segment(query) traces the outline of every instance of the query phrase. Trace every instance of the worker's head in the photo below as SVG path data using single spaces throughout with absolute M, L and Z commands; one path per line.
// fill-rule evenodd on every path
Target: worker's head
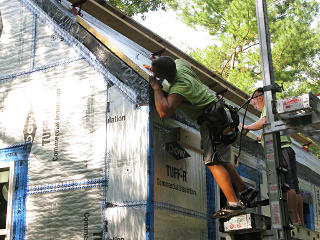
M 256 109 L 260 111 L 262 111 L 263 108 L 265 104 L 264 93 L 264 92 L 263 88 L 259 88 L 257 89 L 256 89 L 253 95 L 253 99 L 252 97 L 251 103 L 254 107 Z
M 154 77 L 158 77 L 159 78 L 168 80 L 170 82 L 174 81 L 176 73 L 176 65 L 174 59 L 170 58 L 172 57 L 164 56 L 162 56 L 156 59 L 157 60 L 152 61 L 151 71 L 154 73 Z

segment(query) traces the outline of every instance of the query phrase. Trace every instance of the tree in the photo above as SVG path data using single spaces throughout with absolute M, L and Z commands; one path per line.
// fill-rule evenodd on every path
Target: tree
M 185 23 L 195 28 L 202 27 L 215 37 L 212 46 L 202 49 L 191 50 L 190 55 L 247 93 L 251 92 L 256 82 L 261 80 L 260 54 L 257 27 L 255 0 L 169 0 L 169 5 L 176 10 Z M 283 83 L 286 89 L 284 95 L 293 95 L 312 90 L 317 94 L 320 89 L 319 60 L 318 55 L 320 48 L 320 28 L 316 26 L 312 28 L 312 24 L 319 11 L 319 4 L 314 0 L 268 0 L 268 6 L 269 28 L 272 47 L 273 64 L 275 80 L 279 83 Z
M 108 0 L 110 1 L 102 0 L 96 0 L 102 5 L 106 3 L 106 2 L 116 7 L 126 14 L 131 17 L 132 16 L 136 14 L 143 14 L 147 12 L 150 11 L 154 11 L 160 8 L 165 11 L 165 5 L 164 1 L 160 0 L 154 0 L 150 1 L 142 0 Z M 143 15 L 141 16 L 144 17 Z

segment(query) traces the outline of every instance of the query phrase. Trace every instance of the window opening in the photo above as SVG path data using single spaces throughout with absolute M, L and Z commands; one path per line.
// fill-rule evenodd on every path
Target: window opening
M 8 162 L 4 163 L 0 163 L 0 240 L 5 240 L 10 239 L 11 229 L 12 205 L 13 186 L 12 188 L 14 176 L 13 178 L 13 176 L 14 162 Z

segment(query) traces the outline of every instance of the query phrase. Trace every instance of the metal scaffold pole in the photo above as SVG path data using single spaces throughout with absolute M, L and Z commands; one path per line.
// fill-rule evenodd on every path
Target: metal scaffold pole
M 281 165 L 282 153 L 281 155 L 280 136 L 279 132 L 268 132 L 267 129 L 272 122 L 276 121 L 273 109 L 274 103 L 276 99 L 276 91 L 279 89 L 274 80 L 272 60 L 270 39 L 269 32 L 266 0 L 256 0 L 256 9 L 260 49 L 261 61 L 263 77 L 265 104 L 266 109 L 267 123 L 264 128 L 265 129 L 264 134 L 265 152 L 267 171 L 268 188 L 270 204 L 272 227 L 274 234 L 274 239 L 291 239 L 288 211 L 287 212 L 286 195 L 285 190 L 286 186 L 285 181 L 285 171 Z

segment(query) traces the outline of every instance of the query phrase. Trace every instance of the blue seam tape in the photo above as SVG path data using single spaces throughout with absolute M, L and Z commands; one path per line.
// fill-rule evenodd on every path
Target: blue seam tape
M 208 217 L 207 226 L 208 238 L 210 239 L 214 239 L 216 236 L 216 221 L 210 217 L 212 213 L 216 211 L 215 204 L 215 182 L 211 172 L 207 167 L 205 171 L 206 173 L 206 180 L 207 200 L 207 211 Z
M 13 232 L 13 240 L 14 239 L 24 239 L 25 233 L 26 208 L 26 193 L 25 195 L 27 183 L 25 180 L 27 176 L 28 172 L 27 165 L 28 167 L 27 161 L 20 161 L 15 163 L 16 167 L 16 176 L 20 176 L 16 179 L 16 187 L 18 184 L 18 189 L 15 190 L 14 205 L 14 218 L 13 225 L 15 226 L 16 232 Z
M 13 148 L 25 147 L 26 146 L 31 143 L 26 142 L 28 143 L 24 143 L 18 144 L 10 145 L 5 148 L 0 149 L 0 153 L 3 151 L 12 151 Z
M 60 188 L 55 189 L 51 189 L 40 191 L 28 192 L 27 195 L 34 195 L 48 193 L 52 192 L 67 191 L 81 189 L 95 188 L 99 188 L 104 186 L 104 184 L 93 184 L 89 185 L 85 185 L 72 187 Z
M 31 75 L 33 73 L 40 71 L 45 72 L 52 69 L 59 67 L 62 67 L 66 65 L 74 62 L 79 61 L 85 59 L 82 57 L 76 57 L 66 60 L 62 61 L 51 64 L 45 65 L 35 68 L 32 70 L 24 71 L 12 74 L 7 75 L 0 77 L 0 82 L 6 82 L 15 78 L 27 75 Z
M 74 181 L 61 183 L 49 184 L 44 185 L 40 186 L 32 186 L 27 188 L 28 193 L 29 192 L 34 191 L 38 191 L 50 189 L 60 189 L 73 187 L 81 185 L 86 185 L 99 184 L 104 183 L 104 178 L 100 178 L 96 179 L 92 179 L 80 181 Z
M 147 157 L 147 166 L 148 170 L 147 187 L 147 199 L 146 220 L 146 240 L 153 240 L 154 238 L 154 204 L 153 206 L 154 200 L 154 160 L 153 139 L 153 135 L 152 133 L 153 125 L 151 108 L 147 106 L 146 111 L 148 111 L 147 135 L 148 140 L 147 143 L 147 150 L 148 148 Z

